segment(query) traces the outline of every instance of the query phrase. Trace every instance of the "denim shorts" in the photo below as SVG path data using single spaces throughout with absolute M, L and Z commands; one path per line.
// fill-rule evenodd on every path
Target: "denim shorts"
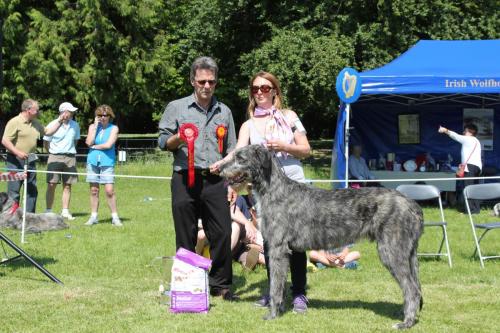
M 87 173 L 86 182 L 90 183 L 107 184 L 114 184 L 114 166 L 98 166 L 87 164 Z

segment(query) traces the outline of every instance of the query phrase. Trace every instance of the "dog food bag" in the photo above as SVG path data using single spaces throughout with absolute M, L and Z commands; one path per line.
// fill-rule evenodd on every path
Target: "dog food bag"
M 212 261 L 197 254 L 180 247 L 175 256 L 172 267 L 171 286 L 170 311 L 174 313 L 188 312 L 201 313 L 207 313 L 209 308 L 208 270 L 210 269 Z

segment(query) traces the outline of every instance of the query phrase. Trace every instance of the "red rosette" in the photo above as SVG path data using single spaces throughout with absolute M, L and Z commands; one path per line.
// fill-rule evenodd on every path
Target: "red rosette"
M 187 143 L 188 149 L 188 187 L 193 187 L 195 182 L 195 178 L 194 157 L 195 157 L 194 144 L 195 141 L 198 136 L 198 128 L 194 124 L 190 123 L 185 123 L 180 127 L 179 132 L 181 140 Z
M 222 155 L 223 151 L 223 140 L 226 135 L 227 131 L 227 128 L 223 125 L 219 125 L 216 129 L 216 134 L 218 141 L 218 145 L 219 151 Z

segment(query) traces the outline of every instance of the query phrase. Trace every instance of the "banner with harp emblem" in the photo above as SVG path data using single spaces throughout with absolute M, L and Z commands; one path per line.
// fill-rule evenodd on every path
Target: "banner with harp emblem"
M 336 83 L 336 87 L 337 93 L 339 97 L 344 103 L 349 104 L 354 102 L 360 97 L 362 89 L 362 85 L 361 78 L 358 72 L 351 68 L 346 68 L 341 71 L 337 77 Z

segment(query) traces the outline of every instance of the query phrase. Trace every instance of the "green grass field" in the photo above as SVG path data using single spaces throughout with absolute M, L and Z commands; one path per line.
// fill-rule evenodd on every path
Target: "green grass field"
M 402 303 L 401 291 L 388 272 L 379 262 L 374 244 L 366 242 L 357 243 L 356 247 L 362 254 L 359 268 L 355 271 L 328 269 L 308 274 L 308 296 L 310 300 L 310 309 L 306 315 L 295 315 L 290 310 L 289 297 L 287 312 L 279 319 L 272 321 L 261 320 L 266 310 L 254 308 L 253 303 L 266 287 L 265 269 L 259 268 L 251 273 L 243 272 L 239 264 L 234 264 L 234 289 L 241 297 L 241 302 L 231 303 L 212 298 L 210 312 L 206 314 L 170 314 L 165 306 L 159 305 L 157 293 L 160 275 L 151 263 L 156 256 L 174 254 L 175 246 L 173 226 L 170 209 L 170 185 L 168 181 L 118 179 L 116 186 L 119 211 L 124 223 L 124 228 L 111 227 L 109 209 L 104 203 L 100 210 L 100 224 L 92 227 L 82 226 L 89 214 L 88 186 L 83 180 L 74 187 L 71 209 L 76 218 L 66 230 L 27 236 L 27 243 L 21 246 L 63 282 L 64 286 L 56 285 L 23 260 L 0 266 L 0 332 L 385 332 L 391 330 L 391 325 L 400 320 L 397 315 Z M 472 260 L 473 240 L 466 216 L 447 208 L 446 215 L 449 225 L 449 234 L 454 266 L 451 270 L 445 261 L 420 259 L 420 273 L 425 303 L 419 322 L 411 331 L 417 332 L 498 332 L 498 315 L 500 311 L 500 261 L 487 261 L 485 270 L 480 269 L 479 261 Z M 170 176 L 172 162 L 167 158 L 146 159 L 118 166 L 116 174 Z M 421 250 L 432 249 L 438 245 L 438 230 L 428 229 L 421 240 Z M 490 235 L 485 240 L 486 252 L 500 251 L 500 233 Z M 38 212 L 45 209 L 45 176 L 40 174 Z M 328 170 L 307 166 L 307 178 L 327 178 Z M 438 218 L 438 212 L 435 207 L 425 207 L 425 215 L 429 218 Z M 19 231 L 2 230 L 19 245 L 20 235 Z M 492 220 L 487 209 L 479 217 L 484 220 Z M 6 183 L 0 183 L 0 190 L 5 191 Z M 54 208 L 59 212 L 60 204 L 58 199 Z M 4 246 L 10 256 L 15 254 Z

